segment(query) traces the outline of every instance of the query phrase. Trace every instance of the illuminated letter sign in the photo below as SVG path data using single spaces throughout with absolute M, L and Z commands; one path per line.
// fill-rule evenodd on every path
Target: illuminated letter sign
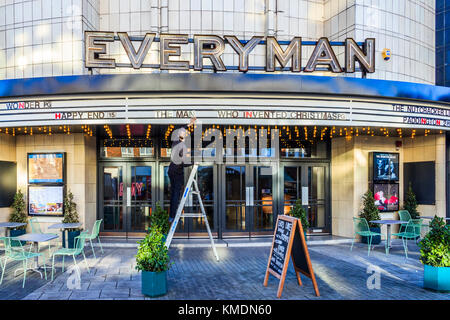
M 98 43 L 101 42 L 114 42 L 114 32 L 97 32 L 85 31 L 85 66 L 88 68 L 115 68 L 115 59 L 107 59 L 98 57 L 99 54 L 106 54 L 106 43 Z
M 301 72 L 301 37 L 294 37 L 284 52 L 281 47 L 277 41 L 274 37 L 267 37 L 266 52 L 266 71 L 271 72 L 275 71 L 275 57 L 283 68 L 287 65 L 288 61 L 292 59 L 291 64 L 291 72 Z
M 221 37 L 213 35 L 194 35 L 192 40 L 185 34 L 161 34 L 159 38 L 153 33 L 147 33 L 143 36 L 134 36 L 130 38 L 126 32 L 118 32 L 116 37 L 114 32 L 85 31 L 85 68 L 109 68 L 124 67 L 137 69 L 144 68 L 151 68 L 165 70 L 180 70 L 187 71 L 191 69 L 201 71 L 206 68 L 218 71 L 228 71 L 221 57 L 224 52 L 226 44 L 230 46 L 239 57 L 238 66 L 229 66 L 228 69 L 244 72 L 251 70 L 266 70 L 267 72 L 286 71 L 289 64 L 290 72 L 310 72 L 326 70 L 336 73 L 361 71 L 365 73 L 375 73 L 375 39 L 367 38 L 363 44 L 355 42 L 352 38 L 348 38 L 343 42 L 330 42 L 326 37 L 322 37 L 317 42 L 305 41 L 302 45 L 302 37 L 295 37 L 290 41 L 277 41 L 275 37 L 269 36 L 265 39 L 261 36 L 254 36 L 249 40 L 239 40 L 236 36 L 228 35 Z M 120 41 L 128 57 L 130 64 L 118 63 L 113 59 L 108 57 L 108 54 L 118 54 L 107 52 L 106 43 Z M 250 55 L 258 45 L 265 45 L 265 65 L 249 66 Z M 159 62 L 143 63 L 153 42 L 159 42 Z M 182 50 L 193 42 L 193 66 L 189 61 L 172 58 L 182 56 Z M 331 45 L 345 47 L 345 68 L 342 68 Z M 302 69 L 302 46 L 315 46 L 306 66 Z M 211 60 L 211 65 L 204 66 L 204 58 Z M 137 51 L 132 42 L 141 42 Z M 356 70 L 356 61 L 359 65 L 359 70 Z M 318 68 L 318 66 L 325 66 L 325 68 Z
M 318 41 L 314 50 L 304 70 L 306 72 L 312 72 L 316 70 L 317 65 L 328 65 L 329 70 L 335 73 L 341 73 L 342 69 L 340 66 L 335 54 L 327 38 L 323 37 Z

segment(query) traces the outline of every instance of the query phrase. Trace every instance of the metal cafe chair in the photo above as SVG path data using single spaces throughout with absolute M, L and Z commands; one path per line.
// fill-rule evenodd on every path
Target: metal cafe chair
M 422 224 L 423 219 L 410 219 L 407 224 L 404 232 L 394 233 L 392 234 L 402 239 L 402 241 L 406 258 L 408 258 L 407 251 L 408 251 L 407 242 L 409 240 L 414 240 L 419 236 L 420 238 L 420 232 Z
M 370 255 L 370 251 L 372 246 L 372 238 L 375 236 L 381 236 L 381 233 L 370 231 L 369 226 L 366 219 L 365 218 L 361 218 L 353 217 L 354 231 L 354 236 L 352 240 L 352 244 L 350 250 L 352 251 L 353 246 L 357 235 L 359 235 L 364 236 L 368 238 L 368 256 Z
M 44 268 L 45 279 L 47 280 L 46 265 L 45 256 L 40 253 L 31 252 L 24 249 L 22 245 L 22 241 L 9 237 L 3 237 L 3 241 L 5 246 L 5 254 L 3 263 L 1 263 L 2 273 L 0 280 L 0 286 L 2 282 L 8 260 L 18 261 L 22 261 L 23 267 L 23 275 L 24 273 L 22 288 L 24 288 L 28 266 L 28 260 L 37 257 L 42 256 L 44 260 L 43 268 Z
M 91 233 L 89 234 L 88 230 L 85 231 L 81 233 L 84 237 L 90 241 L 90 243 L 94 257 L 95 259 L 96 257 L 94 249 L 92 242 L 93 239 L 97 238 L 99 244 L 101 249 L 102 255 L 104 252 L 100 241 L 99 234 L 100 228 L 102 221 L 102 219 L 98 220 L 96 220 L 92 229 Z
M 81 235 L 76 237 L 75 238 L 75 248 L 61 248 L 56 251 L 52 254 L 52 280 L 53 282 L 55 267 L 55 257 L 58 256 L 62 256 L 62 272 L 64 272 L 64 260 L 65 256 L 72 256 L 74 263 L 75 267 L 76 265 L 77 267 L 76 256 L 82 254 L 88 271 L 90 274 L 90 271 L 88 263 L 84 252 L 85 240 L 85 236 Z

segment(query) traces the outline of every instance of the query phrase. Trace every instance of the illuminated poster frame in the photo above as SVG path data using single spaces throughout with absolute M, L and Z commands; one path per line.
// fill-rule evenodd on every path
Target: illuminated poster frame
M 27 153 L 27 180 L 28 184 L 27 193 L 27 207 L 28 215 L 33 216 L 45 216 L 62 217 L 64 212 L 64 198 L 66 194 L 66 190 L 65 186 L 66 182 L 66 152 L 39 152 L 37 153 Z M 42 158 L 50 157 L 61 158 L 62 160 L 61 168 L 62 172 L 56 179 L 43 176 L 38 178 L 30 179 L 30 160 L 34 157 L 38 158 L 39 156 Z M 41 189 L 45 191 L 46 187 L 49 193 L 47 199 L 40 194 L 40 199 L 34 198 L 39 195 L 37 190 Z

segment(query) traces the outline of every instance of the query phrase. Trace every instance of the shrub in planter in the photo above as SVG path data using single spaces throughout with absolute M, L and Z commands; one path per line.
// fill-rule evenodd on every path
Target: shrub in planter
M 417 219 L 421 217 L 419 217 L 419 213 L 417 210 L 418 205 L 415 193 L 413 191 L 411 183 L 409 183 L 408 191 L 407 192 L 404 203 L 404 210 L 408 211 L 411 217 L 411 219 Z
M 289 215 L 299 219 L 301 222 L 305 237 L 305 241 L 307 239 L 306 234 L 309 227 L 309 223 L 307 219 L 307 215 L 306 211 L 302 205 L 300 199 L 298 199 L 295 204 L 291 209 L 289 212 Z
M 380 220 L 379 210 L 375 204 L 375 200 L 372 193 L 369 189 L 363 196 L 363 208 L 359 215 L 360 218 L 365 218 L 368 223 L 370 231 L 381 233 L 381 229 L 379 225 L 371 223 L 369 221 L 376 220 Z M 381 240 L 381 236 L 373 236 L 372 239 L 372 245 L 380 244 Z M 369 237 L 361 236 L 361 243 L 369 243 Z
M 64 223 L 79 223 L 79 218 L 76 207 L 76 203 L 73 200 L 73 195 L 69 190 L 64 198 L 64 217 L 62 221 Z M 73 229 L 67 229 L 68 238 L 67 242 L 68 244 L 68 248 L 75 248 L 75 238 L 81 234 L 81 228 L 75 228 Z
M 9 222 L 25 223 L 26 225 L 28 222 L 28 217 L 26 213 L 26 206 L 23 193 L 19 189 L 14 197 L 13 202 L 11 206 L 12 212 L 9 217 Z M 16 237 L 26 233 L 26 229 L 27 225 L 13 229 L 10 230 L 10 237 Z M 22 241 L 23 246 L 26 242 Z
M 141 284 L 141 290 L 144 295 L 154 297 L 163 295 L 167 293 L 167 271 L 170 266 L 170 258 L 168 254 L 168 250 L 162 241 L 163 235 L 160 227 L 154 226 L 143 240 L 139 241 L 138 251 L 136 256 L 136 269 L 142 271 Z
M 162 209 L 158 201 L 156 204 L 156 210 L 151 214 L 150 219 L 150 228 L 152 229 L 156 227 L 159 227 L 163 236 L 163 242 L 165 242 L 165 240 L 169 231 L 170 227 L 169 219 L 169 215 L 167 211 Z
M 443 218 L 435 216 L 430 225 L 430 230 L 423 239 L 419 242 L 420 252 L 420 260 L 423 265 L 424 263 L 424 287 L 440 291 L 450 291 L 450 229 L 446 225 Z

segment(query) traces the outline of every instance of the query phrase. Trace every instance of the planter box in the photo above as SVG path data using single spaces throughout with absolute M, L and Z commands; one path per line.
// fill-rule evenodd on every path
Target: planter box
M 435 267 L 424 264 L 424 287 L 430 289 L 441 291 L 450 292 L 450 267 Z
M 68 236 L 68 241 L 67 239 L 68 244 L 68 248 L 75 248 L 76 241 L 75 238 L 80 235 L 81 231 L 79 230 L 75 231 L 69 231 L 67 232 Z
M 167 294 L 167 271 L 160 272 L 156 272 L 142 271 L 141 290 L 142 294 L 152 297 L 155 297 Z
M 374 236 L 373 235 L 371 244 L 374 245 L 378 245 L 381 241 L 381 237 L 379 234 L 378 236 Z M 370 237 L 361 236 L 361 242 L 364 243 L 368 244 L 369 240 Z M 374 228 L 370 228 L 369 227 L 370 231 L 374 232 L 381 233 L 381 229 L 380 227 L 376 227 Z
M 10 229 L 10 237 L 17 237 L 26 233 L 26 229 Z M 21 241 L 22 246 L 26 244 L 26 241 Z M 11 244 L 11 246 L 18 246 L 18 243 L 13 243 L 15 244 Z

